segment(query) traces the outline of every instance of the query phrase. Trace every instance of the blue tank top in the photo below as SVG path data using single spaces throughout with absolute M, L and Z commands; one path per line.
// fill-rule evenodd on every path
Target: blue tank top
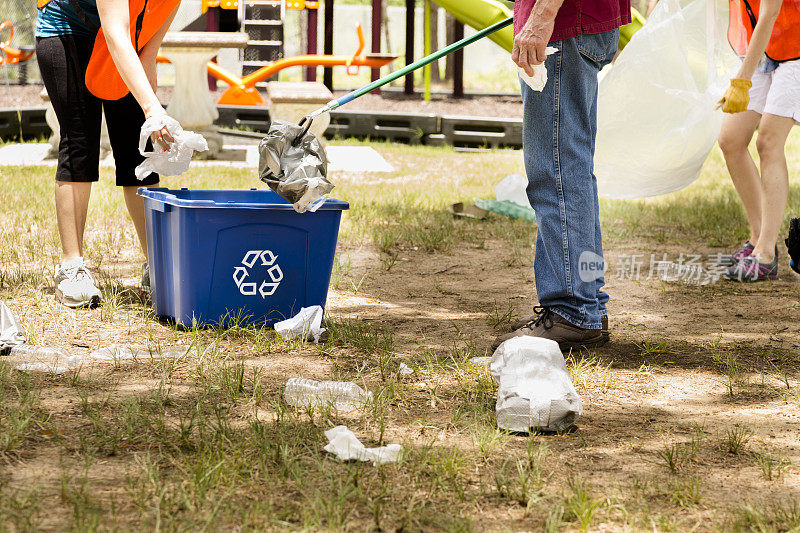
M 83 37 L 94 38 L 100 25 L 100 21 L 97 9 L 96 0 L 76 0 L 88 20 L 94 24 L 94 29 L 90 28 L 83 19 L 76 11 L 70 0 L 52 0 L 39 10 L 36 24 L 35 37 L 52 37 L 70 34 Z

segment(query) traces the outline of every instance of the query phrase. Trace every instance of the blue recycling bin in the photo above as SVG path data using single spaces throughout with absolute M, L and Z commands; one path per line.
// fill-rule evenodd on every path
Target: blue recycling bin
M 329 198 L 315 213 L 296 213 L 291 205 L 271 190 L 176 190 L 142 187 L 137 192 L 144 199 L 153 308 L 158 317 L 169 319 L 184 327 L 239 324 L 269 325 L 294 315 L 303 307 L 318 305 L 325 307 L 342 211 L 350 208 L 347 202 Z

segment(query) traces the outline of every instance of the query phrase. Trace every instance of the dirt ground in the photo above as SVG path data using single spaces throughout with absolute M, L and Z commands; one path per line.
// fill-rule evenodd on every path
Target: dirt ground
M 794 465 L 766 483 L 758 466 L 746 456 L 724 452 L 724 434 L 732 428 L 744 428 L 753 434 L 746 446 L 800 466 L 800 404 L 783 399 L 775 368 L 796 367 L 800 346 L 800 276 L 784 273 L 780 281 L 751 287 L 720 285 L 702 288 L 656 281 L 609 280 L 611 343 L 596 351 L 597 367 L 577 383 L 585 410 L 573 435 L 541 437 L 551 449 L 550 465 L 559 479 L 561 470 L 580 473 L 599 494 L 617 501 L 630 485 L 657 486 L 660 479 L 671 479 L 658 454 L 665 446 L 705 439 L 703 446 L 686 468 L 702 480 L 703 501 L 674 524 L 662 516 L 653 530 L 683 530 L 693 524 L 700 531 L 718 530 L 728 511 L 732 513 L 746 502 L 790 501 L 800 497 L 800 473 Z M 521 314 L 535 303 L 530 264 L 500 268 L 508 253 L 505 242 L 486 242 L 482 248 L 463 248 L 444 255 L 412 250 L 401 251 L 394 266 L 387 272 L 377 251 L 367 246 L 339 251 L 351 260 L 350 280 L 364 280 L 358 291 L 332 289 L 327 313 L 387 330 L 394 335 L 396 359 L 422 370 L 424 352 L 446 350 L 465 343 L 474 347 L 473 356 L 489 355 L 488 342 L 503 329 L 491 327 L 486 318 L 510 305 Z M 447 376 L 426 375 L 423 371 L 408 377 L 412 392 L 397 407 L 385 434 L 386 441 L 422 446 L 434 442 L 468 448 L 472 445 L 463 427 L 450 422 L 461 401 Z M 47 294 L 8 301 L 26 321 L 28 313 L 47 314 L 53 318 L 38 335 L 43 344 L 71 339 L 71 352 L 81 354 L 113 342 L 161 341 L 165 346 L 187 341 L 166 327 L 121 318 L 87 331 L 85 323 L 102 324 L 99 310 L 76 312 L 63 309 Z M 260 370 L 268 397 L 279 398 L 286 379 L 298 375 L 325 380 L 336 367 L 347 368 L 356 363 L 345 353 L 332 365 L 330 354 L 307 349 L 261 355 L 236 342 L 223 342 L 221 347 L 233 359 Z M 35 449 L 26 450 L 0 468 L 13 486 L 58 486 L 59 465 L 74 461 L 44 433 Z M 118 394 L 141 394 L 158 386 L 157 375 L 144 364 L 123 363 L 107 369 L 100 365 L 90 371 L 101 390 L 112 385 Z M 66 385 L 44 388 L 40 405 L 60 421 L 62 433 L 79 432 L 88 425 L 80 414 L 80 400 Z M 474 531 L 531 528 L 531 518 L 524 508 L 483 504 L 471 514 Z M 131 467 L 123 450 L 93 462 L 90 480 L 108 499 L 125 498 L 118 487 Z M 746 382 L 737 382 L 735 395 L 730 395 L 724 368 L 713 356 L 714 347 L 740 343 L 753 353 L 742 355 Z M 119 265 L 115 274 L 126 286 L 136 286 L 136 265 Z M 269 407 L 256 406 L 256 418 L 270 420 L 275 414 Z M 190 394 L 191 385 L 173 386 L 172 395 Z M 602 530 L 629 529 L 611 520 L 602 526 Z M 41 524 L 57 530 L 63 522 L 55 517 Z M 658 498 L 667 499 L 663 488 L 650 488 Z M 475 470 L 469 482 L 478 484 L 483 476 Z M 512 445 L 523 445 L 526 437 L 512 437 Z M 611 252 L 607 260 L 613 265 L 619 252 Z
M 598 531 L 683 531 L 754 530 L 793 531 L 800 526 L 800 280 L 782 261 L 780 280 L 743 286 L 722 281 L 703 286 L 645 278 L 628 279 L 620 269 L 632 255 L 726 252 L 697 237 L 678 244 L 645 239 L 650 229 L 637 225 L 631 235 L 610 230 L 626 222 L 608 219 L 607 273 L 611 342 L 598 350 L 566 354 L 585 411 L 572 432 L 561 435 L 510 435 L 495 431 L 493 385 L 487 369 L 467 363 L 471 357 L 488 355 L 492 337 L 504 331 L 511 316 L 529 313 L 536 300 L 532 264 L 534 228 L 493 216 L 485 222 L 453 220 L 453 245 L 429 250 L 402 240 L 384 247 L 361 235 L 419 210 L 397 225 L 433 232 L 451 222 L 440 204 L 477 195 L 486 167 L 502 173 L 516 169 L 518 153 L 458 154 L 428 148 L 381 146 L 380 150 L 399 171 L 396 175 L 337 176 L 340 195 L 352 203 L 337 260 L 327 309 L 333 338 L 321 345 L 277 341 L 270 331 L 241 329 L 181 331 L 155 321 L 135 294 L 141 269 L 131 231 L 109 197 L 92 207 L 112 220 L 89 227 L 107 303 L 97 309 L 72 311 L 54 302 L 50 268 L 54 245 L 41 228 L 53 226 L 47 202 L 19 221 L 13 209 L 26 204 L 11 187 L 5 192 L 10 209 L 2 216 L 21 233 L 18 256 L 39 258 L 21 270 L 6 249 L 0 286 L 3 298 L 42 345 L 64 345 L 80 357 L 115 342 L 167 347 L 216 343 L 217 359 L 97 363 L 61 376 L 30 375 L 38 400 L 33 425 L 10 452 L 2 452 L 9 423 L 0 420 L 0 518 L 33 512 L 24 504 L 27 487 L 35 487 L 39 519 L 30 530 L 229 529 L 249 521 L 249 529 L 465 531 L 537 531 L 547 528 Z M 198 502 L 193 499 L 207 475 L 185 457 L 196 458 L 179 433 L 195 403 L 209 406 L 231 432 L 266 423 L 270 441 L 302 447 L 296 458 L 307 470 L 295 484 L 258 472 L 254 462 L 271 454 L 237 455 L 241 432 L 215 447 L 223 459 L 238 464 L 246 483 L 227 485 L 235 470 L 217 477 Z M 288 415 L 281 400 L 284 384 L 292 376 L 355 380 L 381 395 L 394 390 L 382 415 Z M 413 455 L 403 463 L 380 470 L 339 463 L 323 452 L 323 430 L 344 422 L 368 445 L 401 442 Z M 546 451 L 543 487 L 514 494 L 502 481 L 533 443 Z M 50 170 L 32 170 L 23 176 L 0 174 L 10 186 L 17 179 L 34 189 Z M 185 181 L 196 189 L 217 181 L 216 171 L 196 171 Z M 21 382 L 0 390 L 0 411 L 12 403 Z M 385 374 L 384 356 L 393 370 L 403 361 L 415 371 L 412 375 Z M 415 210 L 415 188 L 438 207 Z M 230 375 L 241 364 L 243 384 L 230 393 Z M 633 204 L 604 204 L 621 218 Z M 299 434 L 279 441 L 288 418 Z M 511 246 L 503 231 L 522 235 L 524 245 Z M 231 171 L 230 186 L 242 187 L 251 182 Z M 207 516 L 217 497 L 230 510 Z M 434 449 L 443 463 L 435 465 L 420 458 Z M 699 186 L 718 191 L 718 183 L 707 177 Z M 652 220 L 660 203 L 641 206 Z M 180 503 L 168 503 L 170 495 L 186 493 Z M 565 513 L 553 523 L 549 514 L 555 509 Z M 148 409 L 164 409 L 157 420 Z M 9 521 L 11 531 L 27 529 Z

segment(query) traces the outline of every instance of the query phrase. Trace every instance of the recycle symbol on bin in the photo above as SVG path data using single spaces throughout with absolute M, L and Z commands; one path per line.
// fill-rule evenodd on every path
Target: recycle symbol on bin
M 283 278 L 283 273 L 280 267 L 276 262 L 278 257 L 270 250 L 252 250 L 245 253 L 240 266 L 234 267 L 233 279 L 242 295 L 251 296 L 260 295 L 263 299 L 274 294 Z M 267 277 L 260 284 L 256 281 L 251 281 L 245 282 L 246 278 L 251 278 L 251 271 L 255 268 L 261 268 L 266 269 Z

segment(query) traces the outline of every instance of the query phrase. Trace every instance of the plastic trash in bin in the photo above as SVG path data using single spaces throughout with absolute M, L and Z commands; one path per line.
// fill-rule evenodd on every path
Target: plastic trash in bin
M 526 432 L 535 429 L 546 431 L 563 431 L 572 426 L 582 413 L 582 404 L 572 382 L 563 356 L 556 341 L 530 336 L 521 336 L 504 341 L 494 353 L 490 367 L 493 376 L 498 385 L 496 411 L 498 427 L 511 431 Z
M 326 195 L 332 191 L 334 186 L 327 178 L 327 157 L 323 146 L 313 134 L 306 132 L 297 142 L 293 142 L 304 129 L 300 126 L 285 121 L 274 119 L 271 124 L 268 132 L 259 145 L 259 178 L 273 190 L 293 205 L 297 212 L 316 211 L 324 202 Z

